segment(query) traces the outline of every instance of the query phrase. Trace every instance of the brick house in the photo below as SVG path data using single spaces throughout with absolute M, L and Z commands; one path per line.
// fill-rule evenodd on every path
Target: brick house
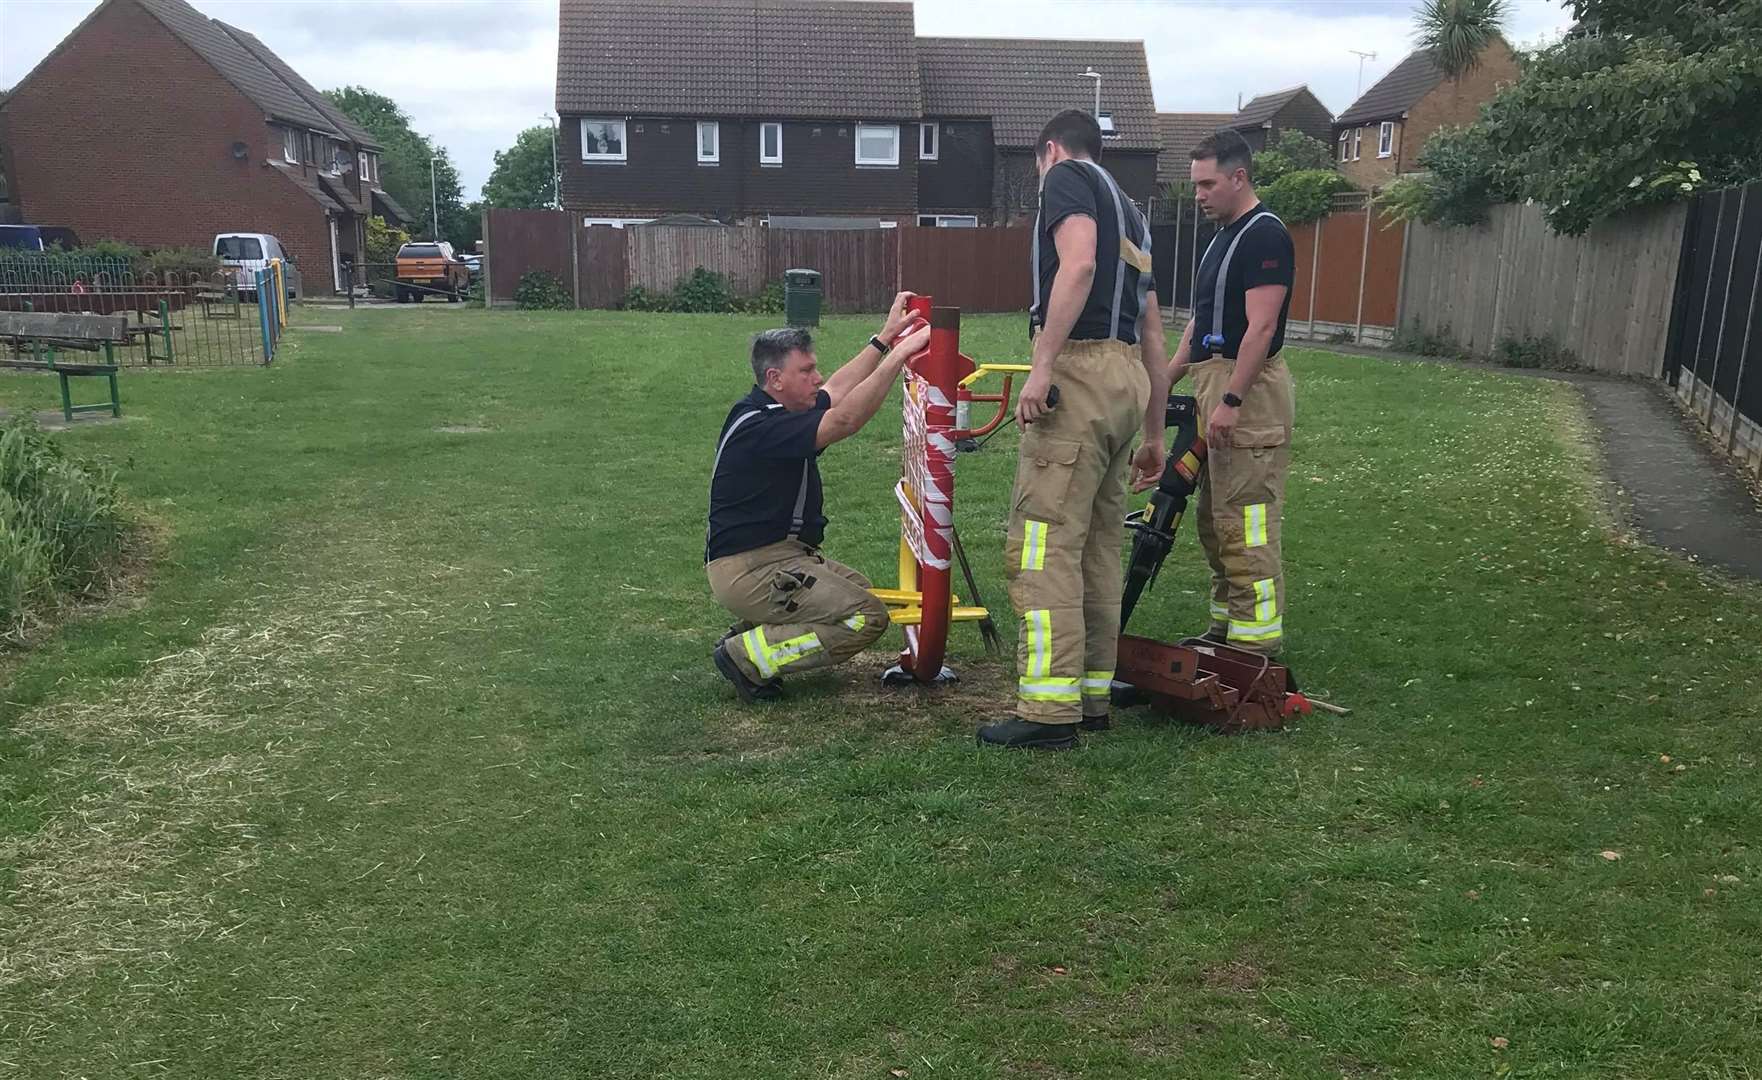
M 1236 114 L 1228 113 L 1156 113 L 1156 121 L 1163 150 L 1158 166 L 1157 183 L 1159 190 L 1171 183 L 1184 183 L 1190 180 L 1190 151 L 1202 140 L 1220 130 L 1228 129 Z
M 375 213 L 399 223 L 410 219 L 378 186 L 380 147 L 252 34 L 201 14 L 183 0 L 105 0 L 16 86 L 0 106 L 0 167 L 10 180 L 10 197 L 27 222 L 71 227 L 87 240 L 109 238 L 147 247 L 188 246 L 210 251 L 214 234 L 231 231 L 272 233 L 280 239 L 298 266 L 307 293 L 339 287 L 339 260 L 363 250 L 365 217 Z
M 1367 91 L 1335 121 L 1333 137 L 1342 173 L 1360 188 L 1371 189 L 1387 183 L 1400 174 L 1419 170 L 1417 159 L 1426 139 L 1439 128 L 1467 124 L 1476 118 L 1480 108 L 1501 85 L 1515 81 L 1520 76 L 1516 58 L 1508 44 L 1500 39 L 1482 53 L 1478 67 L 1457 79 L 1450 79 L 1435 63 L 1429 50 L 1415 50 Z
M 1255 97 L 1245 104 L 1225 126 L 1240 133 L 1253 151 L 1257 153 L 1273 145 L 1285 130 L 1297 130 L 1326 144 L 1333 135 L 1333 116 L 1313 93 L 1304 85 Z
M 673 213 L 697 213 L 735 224 L 811 218 L 818 224 L 973 226 L 1003 219 L 1007 177 L 1018 177 L 1041 124 L 1062 107 L 1093 107 L 1093 83 L 1078 74 L 1091 64 L 1104 77 L 1104 122 L 1115 126 L 1107 161 L 1136 198 L 1153 190 L 1157 146 L 1147 64 L 1141 42 L 1036 42 L 917 38 L 911 3 L 863 0 L 714 0 L 677 7 L 644 0 L 561 0 L 557 91 L 563 207 L 590 224 L 630 225 Z
M 1095 82 L 1080 73 L 1091 69 L 1101 76 L 1103 162 L 1127 195 L 1142 204 L 1155 193 L 1160 143 L 1145 48 L 1141 41 L 957 38 L 919 38 L 918 47 L 926 120 L 939 126 L 950 143 L 968 131 L 981 150 L 971 158 L 957 157 L 920 164 L 920 215 L 947 213 L 956 205 L 968 206 L 981 224 L 1006 224 L 1032 217 L 1037 202 L 1038 180 L 1034 159 L 1037 138 L 1046 121 L 1063 109 L 1095 109 Z M 959 192 L 959 204 L 950 199 L 950 192 Z

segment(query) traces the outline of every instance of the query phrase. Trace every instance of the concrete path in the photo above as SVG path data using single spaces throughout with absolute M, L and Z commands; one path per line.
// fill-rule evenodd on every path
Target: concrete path
M 1293 347 L 1371 357 L 1440 363 L 1515 376 L 1565 381 L 1579 387 L 1598 435 L 1607 481 L 1614 485 L 1618 512 L 1644 540 L 1732 573 L 1762 581 L 1762 501 L 1733 464 L 1720 456 L 1703 441 L 1700 428 L 1676 405 L 1665 383 L 1600 375 L 1511 369 L 1348 346 L 1320 346 L 1303 343 Z

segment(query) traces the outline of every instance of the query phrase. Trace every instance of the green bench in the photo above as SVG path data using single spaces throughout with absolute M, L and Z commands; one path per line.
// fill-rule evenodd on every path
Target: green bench
M 0 311 L 0 338 L 10 343 L 10 357 L 0 360 L 0 368 L 54 373 L 59 376 L 64 417 L 70 424 L 77 413 L 107 410 L 114 416 L 121 417 L 114 347 L 130 341 L 127 316 L 81 313 L 47 313 Z M 106 378 L 110 397 L 109 403 L 73 405 L 69 379 L 81 377 Z M 58 356 L 65 351 L 104 353 L 104 362 L 66 362 Z

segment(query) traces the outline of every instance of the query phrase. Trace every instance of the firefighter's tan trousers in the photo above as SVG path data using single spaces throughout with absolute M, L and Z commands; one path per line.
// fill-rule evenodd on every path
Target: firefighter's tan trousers
M 1281 650 L 1287 596 L 1281 561 L 1281 523 L 1294 415 L 1294 389 L 1289 369 L 1280 357 L 1270 358 L 1244 397 L 1229 446 L 1208 446 L 1208 458 L 1196 505 L 1198 536 L 1212 570 L 1210 613 L 1212 631 L 1238 648 L 1274 656 Z M 1202 431 L 1228 389 L 1236 362 L 1218 357 L 1195 366 L 1193 373 Z
M 885 604 L 870 593 L 870 582 L 861 573 L 824 557 L 815 549 L 798 541 L 790 540 L 711 561 L 706 568 L 714 598 L 750 628 L 727 641 L 727 651 L 748 678 L 763 684 L 784 674 L 796 674 L 842 663 L 864 650 L 884 633 L 889 622 Z
M 1011 600 L 1022 621 L 1018 650 L 1018 717 L 1034 722 L 1075 724 L 1083 716 L 1106 716 L 1117 654 L 1122 586 L 1122 530 L 1126 507 L 1126 485 L 1134 438 L 1142 426 L 1150 385 L 1136 347 L 1113 340 L 1069 342 L 1055 359 L 1051 380 L 1061 391 L 1058 406 L 1022 432 L 1005 555 Z

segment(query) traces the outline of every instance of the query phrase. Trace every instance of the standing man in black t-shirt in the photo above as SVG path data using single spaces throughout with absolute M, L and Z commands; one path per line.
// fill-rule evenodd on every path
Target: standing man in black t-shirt
M 713 596 L 739 620 L 713 651 L 713 663 L 744 703 L 779 696 L 779 676 L 843 663 L 880 637 L 888 625 L 886 606 L 872 594 L 865 576 L 820 554 L 826 522 L 817 458 L 827 446 L 856 434 L 876 414 L 906 364 L 927 347 L 930 331 L 906 309 L 912 293 L 900 293 L 880 332 L 855 357 L 823 380 L 806 329 L 774 329 L 755 336 L 750 354 L 755 387 L 729 411 L 720 433 L 712 473 L 705 561 Z
M 1152 287 L 1148 222 L 1100 165 L 1101 131 L 1094 116 L 1074 109 L 1055 116 L 1042 131 L 1036 152 L 1042 188 L 1033 246 L 1032 368 L 1016 407 L 1022 433 L 1005 553 L 1012 602 L 1022 618 L 1016 718 L 979 729 L 982 744 L 1062 750 L 1075 744 L 1078 727 L 1096 731 L 1108 725 L 1109 695 L 1116 661 L 1122 587 L 1120 531 L 1125 515 L 1127 472 L 1152 483 L 1161 475 L 1168 372 L 1161 319 Z M 1144 438 L 1135 458 L 1132 437 L 1141 430 Z
M 1199 208 L 1220 227 L 1200 262 L 1194 289 L 1194 312 L 1170 364 L 1171 386 L 1191 367 L 1209 453 L 1197 504 L 1197 531 L 1213 572 L 1208 639 L 1273 656 L 1282 649 L 1286 593 L 1281 561 L 1281 518 L 1294 417 L 1292 377 L 1280 354 L 1284 340 L 1294 272 L 1294 244 L 1282 222 L 1262 206 L 1252 184 L 1252 151 L 1238 133 L 1226 131 L 1207 138 L 1191 151 L 1191 175 Z

